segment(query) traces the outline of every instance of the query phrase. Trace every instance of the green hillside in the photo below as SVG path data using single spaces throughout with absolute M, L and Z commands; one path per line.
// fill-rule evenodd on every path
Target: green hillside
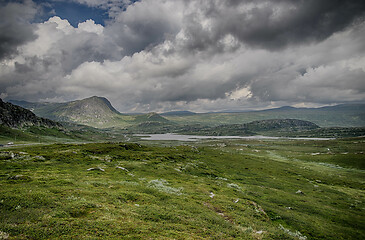
M 8 103 L 4 103 L 0 98 L 0 144 L 3 145 L 5 144 L 10 145 L 28 143 L 26 144 L 43 143 L 66 142 L 83 142 L 106 141 L 113 141 L 116 139 L 124 139 L 124 135 L 121 133 L 101 130 L 83 125 L 79 125 L 71 123 L 63 122 L 62 124 L 48 119 L 37 117 L 34 113 L 27 109 Z

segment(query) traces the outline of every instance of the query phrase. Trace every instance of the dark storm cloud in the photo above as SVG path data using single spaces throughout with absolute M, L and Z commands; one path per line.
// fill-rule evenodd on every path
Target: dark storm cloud
M 98 35 L 94 33 L 81 32 L 79 33 L 71 34 L 65 36 L 56 43 L 58 45 L 57 50 L 49 53 L 52 58 L 56 61 L 60 61 L 61 64 L 65 73 L 69 73 L 80 65 L 85 62 L 90 62 L 94 61 L 101 62 L 105 60 L 113 60 L 120 59 L 122 55 L 117 51 L 117 45 L 109 39 Z
M 287 46 L 317 42 L 326 39 L 334 33 L 343 30 L 356 21 L 364 21 L 365 11 L 365 2 L 362 0 L 309 0 L 303 1 L 285 0 L 269 1 L 265 0 L 253 1 L 244 1 L 228 0 L 224 1 L 198 1 L 205 4 L 194 5 L 198 8 L 185 17 L 186 26 L 185 31 L 189 39 L 186 43 L 190 49 L 204 50 L 220 42 L 218 41 L 228 35 L 232 35 L 240 41 L 245 44 L 252 47 L 273 50 L 281 49 Z M 205 27 L 204 21 L 208 21 Z
M 178 13 L 174 12 L 174 4 L 179 5 L 180 3 L 176 2 L 172 3 L 159 1 L 144 1 L 134 3 L 133 7 L 128 8 L 127 10 L 120 13 L 114 20 L 110 21 L 106 28 L 106 34 L 112 37 L 117 44 L 124 49 L 125 55 L 130 55 L 136 52 L 139 52 L 147 48 L 150 48 L 162 42 L 167 38 L 175 35 L 180 30 L 180 26 L 178 18 Z
M 11 57 L 17 52 L 17 48 L 25 43 L 35 39 L 34 28 L 29 22 L 35 15 L 37 11 L 34 5 L 31 1 L 25 1 L 25 3 L 0 3 L 0 60 L 6 58 Z

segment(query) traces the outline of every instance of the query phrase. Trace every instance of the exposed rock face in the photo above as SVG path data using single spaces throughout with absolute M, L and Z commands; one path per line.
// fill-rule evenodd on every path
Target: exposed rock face
M 28 110 L 10 103 L 3 102 L 1 98 L 0 101 L 0 124 L 3 125 L 14 128 L 19 128 L 29 126 L 34 126 L 57 127 L 61 127 L 61 125 L 60 124 L 55 122 L 48 119 L 37 117 L 35 114 Z

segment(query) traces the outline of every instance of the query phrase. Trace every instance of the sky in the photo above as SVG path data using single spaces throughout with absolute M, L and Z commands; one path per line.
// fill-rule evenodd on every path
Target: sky
M 361 0 L 141 0 L 21 0 L 15 1 L 0 0 L 0 98 L 7 100 L 24 100 L 34 102 L 64 102 L 94 96 L 106 97 L 120 112 L 161 112 L 183 110 L 202 112 L 231 110 L 236 111 L 271 108 L 280 106 L 313 107 L 346 103 L 365 102 L 365 2 Z

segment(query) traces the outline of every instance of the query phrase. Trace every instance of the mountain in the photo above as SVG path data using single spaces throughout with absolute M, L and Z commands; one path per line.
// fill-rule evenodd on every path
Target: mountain
M 241 124 L 259 120 L 278 119 L 295 119 L 313 122 L 321 127 L 365 127 L 365 104 L 342 104 L 340 105 L 323 107 L 319 108 L 298 108 L 286 106 L 285 107 L 263 110 L 246 112 L 226 113 L 199 113 L 192 115 L 166 115 L 165 117 L 169 120 L 181 124 L 198 124 L 210 126 L 217 126 L 225 124 Z
M 98 97 L 94 96 L 86 99 L 63 103 L 32 103 L 24 101 L 9 101 L 31 110 L 38 116 L 58 121 L 63 121 L 81 124 L 99 128 L 108 128 L 112 127 L 121 128 L 129 128 L 132 126 L 140 125 L 145 130 L 151 126 L 165 129 L 168 122 L 177 124 L 181 126 L 193 126 L 198 125 L 213 127 L 228 124 L 243 124 L 255 121 L 274 119 L 295 119 L 312 122 L 321 127 L 365 127 L 365 104 L 345 104 L 316 108 L 298 108 L 287 106 L 279 108 L 245 112 L 196 113 L 187 111 L 177 111 L 167 112 L 160 115 L 155 113 L 141 114 L 122 114 L 117 111 L 106 98 Z M 173 128 L 177 127 L 174 124 Z
M 139 124 L 143 122 L 162 122 L 160 123 L 168 122 L 168 120 L 155 113 L 132 115 L 128 115 L 118 112 L 106 98 L 94 96 L 85 99 L 62 103 L 32 103 L 24 101 L 18 101 L 12 100 L 9 102 L 17 103 L 24 107 L 32 110 L 36 115 L 58 121 L 75 123 L 100 128 L 108 128 L 112 127 L 123 128 L 133 125 Z
M 8 127 L 14 128 L 18 128 L 34 126 L 51 127 L 56 127 L 61 126 L 60 124 L 45 118 L 38 117 L 33 113 L 29 110 L 26 109 L 19 106 L 13 105 L 14 104 L 4 102 L 0 98 L 0 125 L 4 125 Z
M 56 119 L 60 121 L 72 122 L 77 123 L 88 125 L 107 125 L 114 121 L 118 119 L 121 114 L 116 110 L 106 98 L 103 98 L 94 96 L 94 97 L 87 98 L 82 100 L 78 100 L 59 105 L 55 109 L 50 109 L 49 113 L 50 119 Z M 37 114 L 37 109 L 33 111 Z

